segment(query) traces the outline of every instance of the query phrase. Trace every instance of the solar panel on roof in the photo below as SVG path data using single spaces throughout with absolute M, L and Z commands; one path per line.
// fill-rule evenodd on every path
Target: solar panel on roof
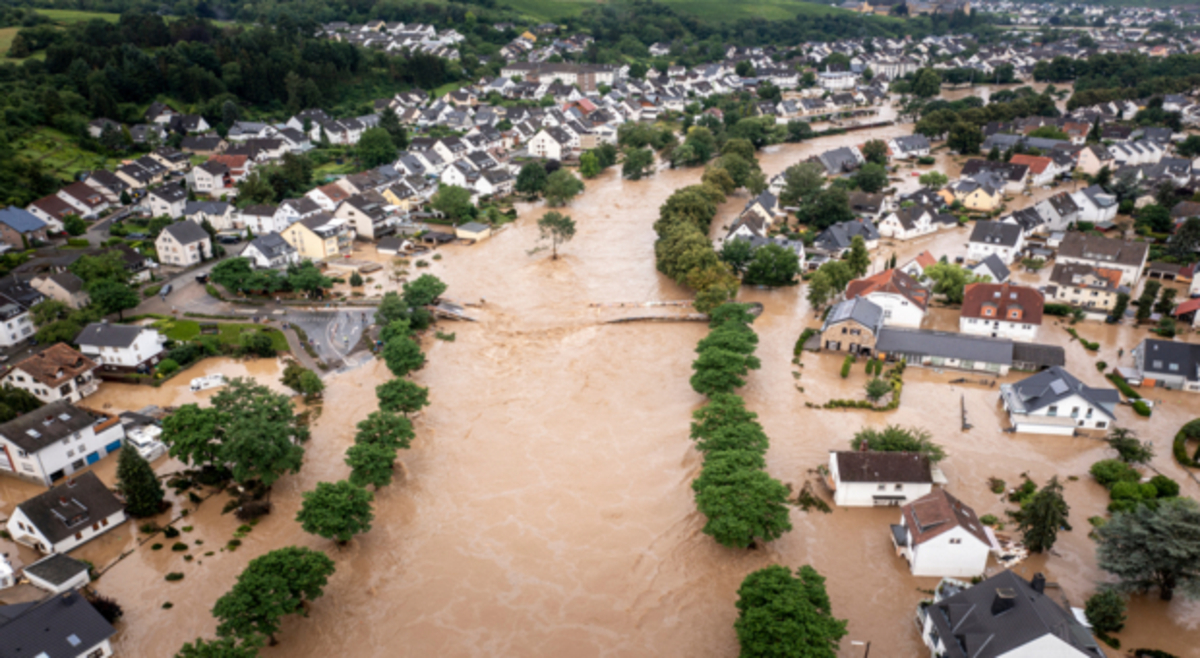
M 1056 394 L 1062 394 L 1070 390 L 1063 380 L 1059 379 L 1056 379 L 1050 382 L 1050 387 L 1054 392 Z

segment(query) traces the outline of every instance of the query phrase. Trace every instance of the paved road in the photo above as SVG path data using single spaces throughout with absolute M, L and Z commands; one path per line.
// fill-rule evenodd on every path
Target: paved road
M 307 311 L 289 310 L 283 318 L 303 329 L 322 360 L 330 364 L 343 362 L 358 343 L 371 320 L 373 314 L 370 310 L 364 311 L 353 310 Z

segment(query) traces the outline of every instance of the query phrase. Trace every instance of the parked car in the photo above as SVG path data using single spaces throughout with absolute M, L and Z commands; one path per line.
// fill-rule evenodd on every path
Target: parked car
M 235 244 L 239 243 L 242 239 L 238 236 L 226 235 L 222 235 L 218 237 L 218 242 L 222 244 Z
M 196 281 L 200 283 L 207 283 L 209 280 L 209 273 L 202 273 L 195 276 Z
M 168 283 L 162 287 L 159 294 L 163 299 L 173 290 L 172 284 Z

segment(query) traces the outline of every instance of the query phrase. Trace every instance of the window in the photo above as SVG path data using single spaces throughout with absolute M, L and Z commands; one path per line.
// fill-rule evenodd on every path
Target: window
M 962 543 L 962 539 L 960 538 L 950 538 L 949 543 L 953 545 L 958 545 Z
M 1047 416 L 1057 416 L 1058 407 L 1053 405 L 1048 408 Z
M 1071 417 L 1074 418 L 1078 418 L 1080 410 L 1080 408 L 1078 407 L 1073 407 L 1071 411 Z
M 886 485 L 882 484 L 881 484 L 877 486 L 877 491 L 886 491 Z
M 1107 424 L 1105 421 L 1097 421 L 1095 425 L 1096 428 L 1101 429 L 1105 428 Z
M 898 484 L 894 485 L 894 491 L 902 491 L 903 489 L 903 484 Z

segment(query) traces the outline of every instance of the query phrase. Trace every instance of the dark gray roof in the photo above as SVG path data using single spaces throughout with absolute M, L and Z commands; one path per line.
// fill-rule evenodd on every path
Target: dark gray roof
M 278 232 L 271 232 L 258 237 L 249 244 L 269 259 L 290 253 L 295 252 L 295 248 L 284 240 Z
M 102 347 L 130 347 L 145 328 L 134 326 L 102 323 L 91 323 L 85 327 L 75 339 L 75 344 Z
M 51 543 L 55 544 L 75 534 L 81 528 L 106 518 L 123 509 L 123 505 L 91 470 L 80 475 L 71 477 L 64 483 L 21 503 L 17 507 Z
M 990 244 L 1011 247 L 1016 245 L 1022 234 L 1022 230 L 1019 225 L 1003 223 L 995 221 L 978 221 L 975 226 L 970 237 L 970 242 Z
M 54 553 L 24 568 L 24 572 L 56 586 L 61 585 L 89 569 L 87 564 L 60 553 Z
M 937 632 L 945 644 L 947 658 L 992 658 L 1004 655 L 1019 655 L 1021 647 L 1047 635 L 1055 637 L 1086 655 L 1101 658 L 1105 656 L 1090 633 L 1069 610 L 1065 610 L 1044 594 L 1035 590 L 1029 583 L 1008 569 L 999 574 L 946 598 L 927 609 Z
M 1010 271 L 1004 263 L 995 253 L 989 255 L 984 259 L 971 268 L 973 272 L 984 267 L 994 275 L 993 282 L 998 283 L 1003 283 L 1010 277 Z
M 1115 405 L 1121 400 L 1117 390 L 1112 388 L 1094 388 L 1087 386 L 1060 366 L 1054 366 L 1011 385 L 1006 399 L 1014 410 L 1030 412 L 1046 408 L 1074 395 L 1078 395 L 1095 407 L 1101 409 L 1110 417 L 1115 417 Z
M 927 457 L 918 453 L 906 452 L 878 452 L 877 451 L 846 451 L 836 452 L 839 479 L 843 482 L 922 483 L 932 483 L 930 463 Z
M 229 203 L 217 201 L 190 201 L 185 204 L 184 216 L 190 216 L 199 213 L 210 215 L 222 215 L 231 207 Z
M 983 337 L 954 333 L 886 327 L 877 334 L 876 350 L 889 355 L 914 355 L 966 360 L 992 364 L 1011 365 L 1013 341 L 1007 339 Z
M 0 425 L 0 435 L 7 439 L 29 453 L 35 453 L 76 432 L 96 423 L 97 419 L 92 414 L 73 406 L 69 401 L 61 400 L 46 405 Z
M 1014 364 L 1031 364 L 1038 367 L 1065 366 L 1065 351 L 1062 346 L 1020 342 L 1015 342 L 1013 346 L 1013 358 Z
M 1182 376 L 1189 381 L 1200 381 L 1200 345 L 1165 340 L 1146 338 L 1139 347 L 1143 362 L 1142 367 L 1144 372 L 1175 376 Z
M 37 658 L 77 658 L 84 651 L 115 635 L 115 630 L 81 594 L 71 590 L 36 603 L 26 603 L 0 607 L 0 644 L 5 656 Z
M 165 226 L 163 231 L 167 233 L 182 245 L 185 245 L 202 241 L 209 238 L 209 234 L 198 224 L 189 220 L 185 220 Z
M 881 328 L 883 320 L 883 311 L 881 307 L 864 297 L 855 297 L 855 298 L 843 301 L 831 308 L 822 327 L 822 331 L 836 324 L 849 320 L 853 320 L 877 333 Z
M 878 240 L 880 236 L 872 221 L 849 220 L 828 227 L 815 239 L 814 246 L 829 251 L 833 251 L 850 248 L 853 237 L 859 235 L 863 236 L 864 240 L 868 242 Z

